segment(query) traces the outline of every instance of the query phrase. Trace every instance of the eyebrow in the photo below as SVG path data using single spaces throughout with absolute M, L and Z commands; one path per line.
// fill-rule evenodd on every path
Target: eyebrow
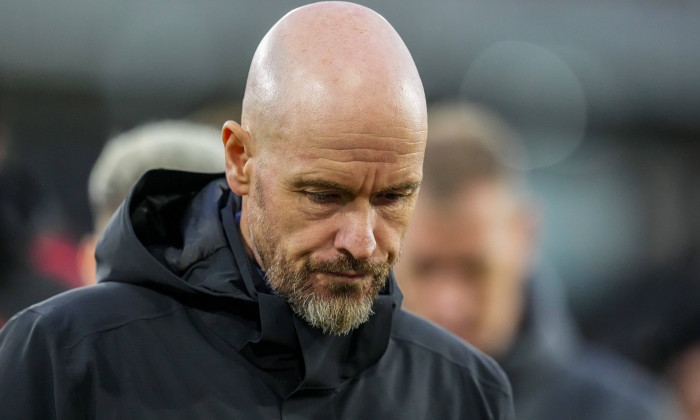
M 293 187 L 298 189 L 308 187 L 314 187 L 331 190 L 346 194 L 354 194 L 354 192 L 348 187 L 336 182 L 319 179 L 298 179 L 291 183 Z M 416 190 L 420 187 L 421 183 L 420 181 L 407 181 L 391 186 L 378 192 L 378 194 L 386 193 L 403 192 L 408 191 L 412 192 Z
M 420 187 L 421 183 L 420 181 L 406 181 L 399 184 L 391 186 L 385 189 L 380 191 L 380 193 L 403 192 L 408 191 L 412 192 L 417 190 Z

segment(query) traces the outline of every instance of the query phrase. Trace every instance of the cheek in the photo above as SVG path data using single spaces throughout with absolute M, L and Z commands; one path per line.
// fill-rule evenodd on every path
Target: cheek
M 297 217 L 292 211 L 284 215 L 286 221 L 280 228 L 280 246 L 284 247 L 288 252 L 297 255 L 306 255 L 332 248 L 334 235 L 336 230 L 333 224 L 329 221 L 309 221 L 302 217 Z

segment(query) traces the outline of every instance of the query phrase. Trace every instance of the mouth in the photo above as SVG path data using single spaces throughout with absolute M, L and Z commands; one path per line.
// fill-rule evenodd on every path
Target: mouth
M 332 282 L 343 283 L 351 283 L 360 282 L 368 278 L 368 273 L 352 270 L 347 271 L 337 272 L 317 272 L 321 277 L 326 279 Z

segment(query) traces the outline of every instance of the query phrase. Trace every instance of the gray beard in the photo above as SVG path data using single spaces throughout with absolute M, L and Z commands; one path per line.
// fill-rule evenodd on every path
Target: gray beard
M 307 258 L 303 267 L 294 270 L 282 254 L 276 253 L 267 268 L 266 275 L 271 289 L 286 299 L 293 311 L 311 326 L 320 328 L 324 333 L 344 336 L 367 321 L 373 313 L 372 307 L 374 300 L 385 284 L 390 268 L 388 264 L 372 264 L 366 261 L 359 261 L 349 256 L 343 256 L 333 261 L 313 264 Z M 311 279 L 312 273 L 338 273 L 349 270 L 370 274 L 371 283 L 329 283 L 323 295 L 315 288 Z
M 384 286 L 392 266 L 387 262 L 373 263 L 366 260 L 358 260 L 349 255 L 342 255 L 331 261 L 313 262 L 307 256 L 301 268 L 296 268 L 275 245 L 281 243 L 279 235 L 274 234 L 265 214 L 259 182 L 256 189 L 258 194 L 257 209 L 249 212 L 250 233 L 255 251 L 265 272 L 268 284 L 273 292 L 285 298 L 294 312 L 307 323 L 322 330 L 325 334 L 345 335 L 367 321 L 373 313 L 372 307 L 374 300 Z M 348 283 L 329 283 L 324 295 L 315 289 L 312 279 L 313 273 L 340 273 L 351 270 L 358 273 L 368 274 L 371 280 L 369 285 L 367 281 Z

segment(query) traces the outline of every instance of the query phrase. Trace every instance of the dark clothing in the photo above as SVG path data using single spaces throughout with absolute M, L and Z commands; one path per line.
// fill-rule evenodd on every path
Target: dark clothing
M 45 208 L 51 208 L 33 176 L 20 164 L 3 161 L 0 165 L 0 328 L 13 315 L 28 306 L 67 290 L 58 278 L 42 274 L 34 265 L 30 252 L 30 245 L 38 236 L 38 220 L 49 219 Z
M 278 419 L 513 419 L 510 384 L 496 363 L 441 329 L 400 309 L 401 295 L 392 275 L 375 301 L 371 320 L 346 336 L 327 336 L 295 316 L 284 299 L 266 292 L 266 287 L 245 252 L 233 218 L 241 200 L 230 191 L 221 175 L 192 174 L 172 171 L 151 171 L 140 181 L 112 220 L 97 249 L 99 285 L 71 291 L 23 311 L 0 332 L 0 417 L 12 419 Z
M 553 283 L 548 276 L 538 276 L 530 282 L 530 293 L 525 316 L 519 333 L 508 355 L 499 361 L 510 378 L 514 394 L 516 411 L 520 420 L 560 419 L 579 420 L 666 420 L 673 419 L 672 405 L 661 387 L 645 372 L 628 361 L 613 354 L 580 341 Z
M 591 339 L 607 346 L 661 375 L 669 372 L 677 358 L 686 350 L 700 340 L 700 241 L 679 257 L 642 273 L 635 273 L 634 279 L 625 279 L 609 294 L 609 298 L 584 320 L 584 328 Z
M 33 270 L 15 266 L 8 270 L 0 269 L 0 329 L 8 319 L 16 313 L 30 305 L 41 301 L 67 290 L 67 288 L 59 284 L 58 282 L 36 273 Z

